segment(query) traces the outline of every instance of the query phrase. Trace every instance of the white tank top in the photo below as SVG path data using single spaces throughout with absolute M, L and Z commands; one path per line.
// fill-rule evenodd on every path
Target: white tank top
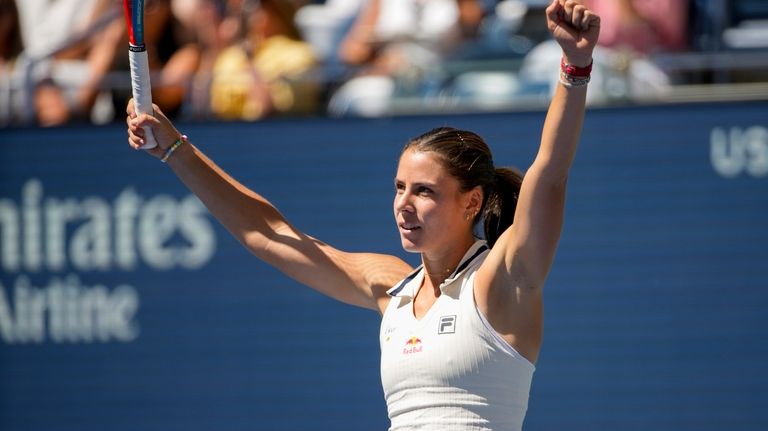
M 380 334 L 382 383 L 392 430 L 521 430 L 527 406 L 534 366 L 507 343 L 490 325 L 475 305 L 473 288 L 475 273 L 487 255 L 488 248 L 484 241 L 477 241 L 464 256 L 456 271 L 440 286 L 442 294 L 423 317 L 417 321 L 413 314 L 413 299 L 423 281 L 424 273 L 421 266 L 388 292 L 392 298 L 383 316 Z

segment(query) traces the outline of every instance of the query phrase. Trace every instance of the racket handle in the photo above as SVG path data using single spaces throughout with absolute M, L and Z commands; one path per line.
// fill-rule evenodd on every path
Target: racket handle
M 150 78 L 147 52 L 145 50 L 132 46 L 129 52 L 129 58 L 131 77 L 132 91 L 137 115 L 142 114 L 153 114 Z M 145 136 L 145 144 L 140 149 L 151 149 L 156 147 L 157 143 L 149 126 L 144 126 Z

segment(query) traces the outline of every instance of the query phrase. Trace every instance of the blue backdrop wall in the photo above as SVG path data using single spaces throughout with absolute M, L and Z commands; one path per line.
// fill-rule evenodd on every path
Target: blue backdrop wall
M 252 257 L 229 236 L 163 164 L 128 148 L 123 127 L 0 130 L 0 428 L 4 430 L 384 430 L 388 425 L 378 372 L 378 315 L 335 302 L 297 284 Z M 765 430 L 768 424 L 768 103 L 641 107 L 590 111 L 570 182 L 565 229 L 556 262 L 546 288 L 545 340 L 532 390 L 526 430 Z M 448 125 L 476 130 L 492 145 L 497 163 L 527 167 L 535 152 L 544 113 L 395 118 L 376 120 L 279 120 L 253 124 L 183 124 L 179 127 L 228 172 L 269 199 L 299 228 L 344 250 L 396 253 L 415 265 L 419 257 L 401 252 L 391 211 L 392 183 L 398 152 L 407 139 L 435 126 Z

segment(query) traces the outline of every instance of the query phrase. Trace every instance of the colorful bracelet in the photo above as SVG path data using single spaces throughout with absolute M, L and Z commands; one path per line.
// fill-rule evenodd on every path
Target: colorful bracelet
M 188 141 L 188 137 L 185 135 L 181 135 L 166 151 L 160 160 L 162 163 L 166 163 L 169 158 L 180 146 Z
M 559 82 L 564 86 L 568 88 L 578 87 L 582 87 L 588 85 L 591 79 L 591 76 L 583 77 L 575 77 L 571 75 L 561 72 Z
M 588 77 L 591 75 L 593 64 L 591 60 L 589 65 L 585 67 L 578 67 L 574 65 L 566 64 L 564 56 L 561 60 L 561 71 L 566 74 L 575 77 L 582 77 L 580 78 Z
M 591 62 L 587 67 L 579 67 L 572 65 L 566 63 L 564 58 L 561 59 L 560 83 L 566 87 L 569 88 L 586 86 L 590 81 L 593 62 Z

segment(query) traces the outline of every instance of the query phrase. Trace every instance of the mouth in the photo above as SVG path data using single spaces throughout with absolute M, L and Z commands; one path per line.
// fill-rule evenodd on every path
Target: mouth
M 416 224 L 404 222 L 399 224 L 400 229 L 406 232 L 412 232 L 421 229 L 417 224 Z

